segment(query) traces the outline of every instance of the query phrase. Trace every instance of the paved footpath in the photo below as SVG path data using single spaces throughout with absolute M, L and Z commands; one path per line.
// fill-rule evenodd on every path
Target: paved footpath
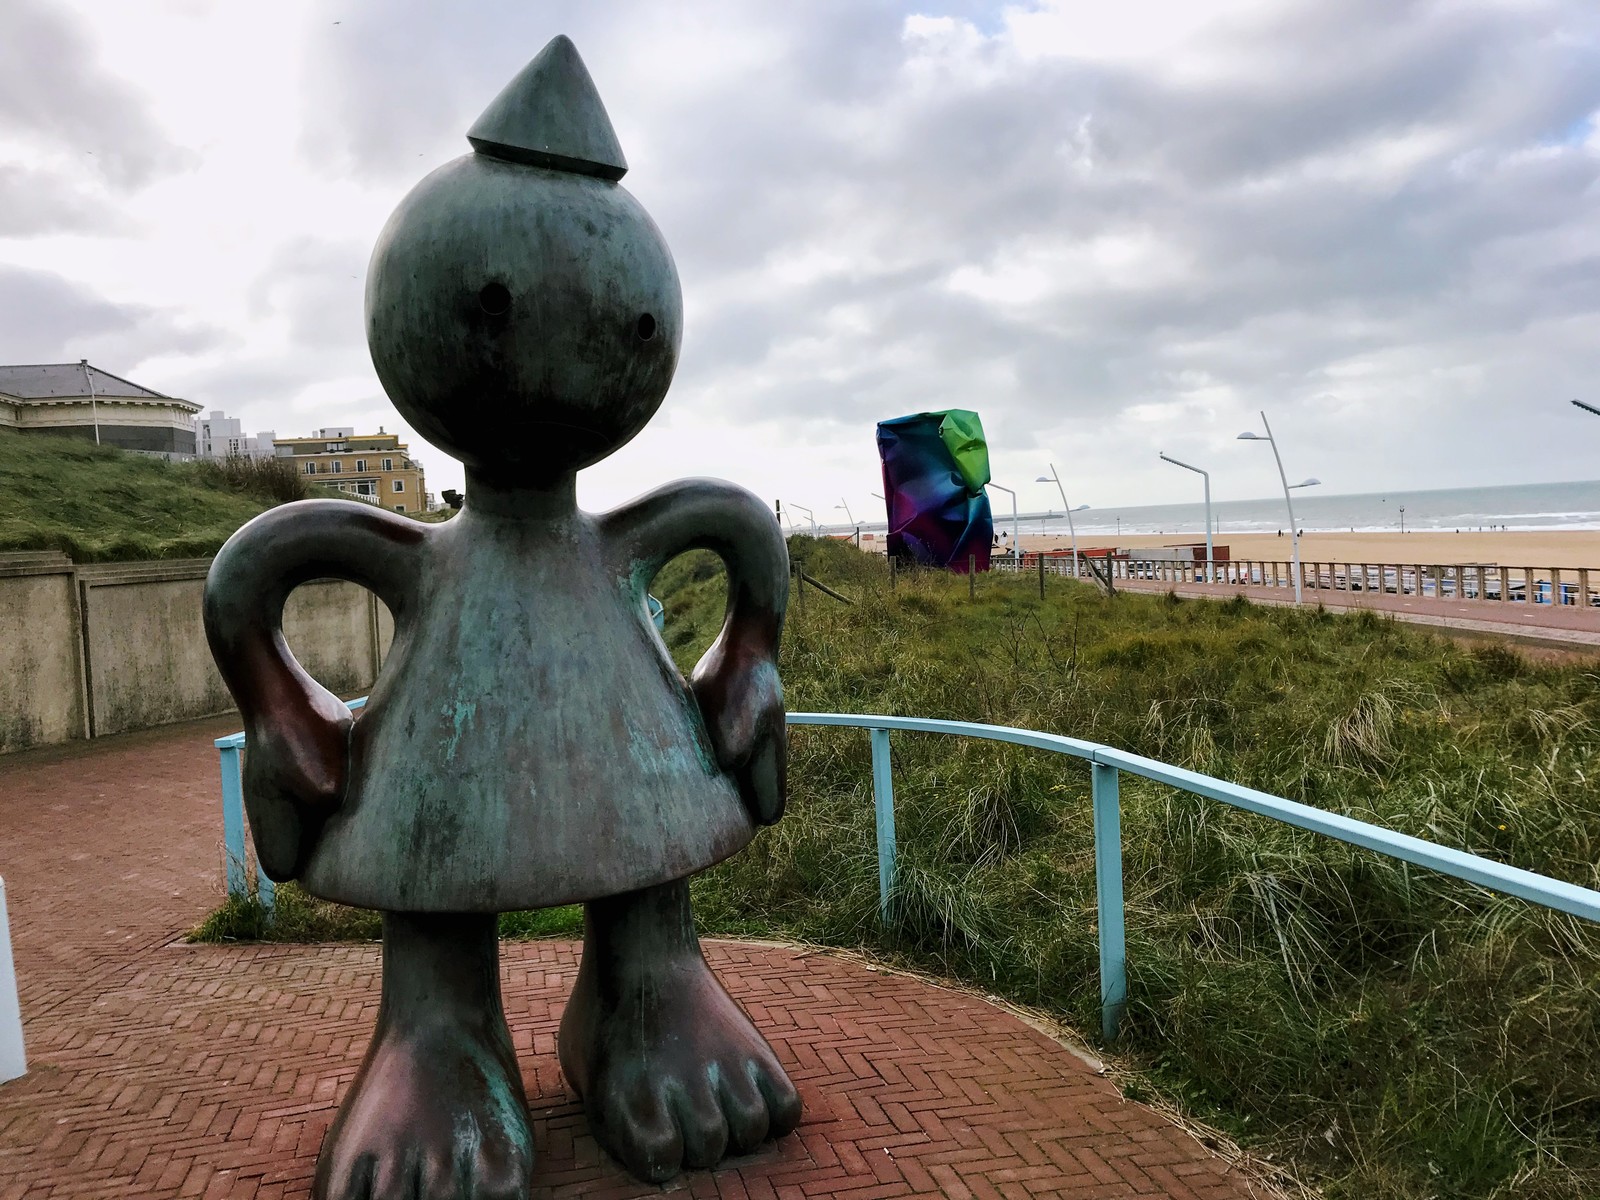
M 221 896 L 216 759 L 209 742 L 232 725 L 212 721 L 0 759 L 0 870 L 7 882 L 31 1073 L 0 1088 L 0 1200 L 114 1197 L 305 1197 L 323 1133 L 356 1070 L 377 1013 L 379 961 L 376 946 L 186 946 L 180 938 Z M 713 1172 L 689 1172 L 661 1189 L 632 1182 L 597 1149 L 555 1061 L 555 1035 L 578 960 L 574 942 L 507 943 L 501 967 L 508 1017 L 524 1070 L 539 1152 L 535 1196 L 621 1197 L 677 1192 L 697 1197 L 1046 1197 L 1223 1200 L 1264 1194 L 1174 1123 L 1120 1096 L 1112 1084 L 1057 1042 L 982 1000 L 836 957 L 779 947 L 708 943 L 708 958 L 772 1042 L 803 1094 L 807 1114 L 798 1132 Z
M 1489 635 L 1575 651 L 1600 650 L 1600 608 L 1582 609 L 1575 605 L 1537 605 L 1402 595 L 1379 591 L 1353 591 L 1305 587 L 1302 591 L 1304 605 L 1314 607 L 1319 603 L 1331 611 L 1370 609 L 1401 620 L 1479 636 Z M 1174 584 L 1155 580 L 1115 580 L 1117 590 L 1164 593 L 1173 590 L 1181 597 L 1226 599 L 1240 594 L 1254 603 L 1293 605 L 1293 588 L 1250 585 L 1191 583 Z

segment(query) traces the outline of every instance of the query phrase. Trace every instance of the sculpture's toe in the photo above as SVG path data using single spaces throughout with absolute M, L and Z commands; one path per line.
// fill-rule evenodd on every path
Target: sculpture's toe
M 660 1184 L 680 1172 L 684 1154 L 684 1145 L 678 1124 L 662 1096 L 644 1079 L 625 1091 L 608 1089 L 590 1104 L 591 1128 L 597 1140 L 637 1178 Z
M 743 1154 L 794 1129 L 801 1117 L 801 1097 L 763 1038 L 697 957 L 691 967 L 667 977 L 679 986 L 652 990 L 648 1018 L 630 1003 L 600 1017 L 581 990 L 570 1003 L 562 1041 L 562 1067 L 585 1100 L 596 1139 L 635 1176 L 658 1184 L 686 1168 L 712 1168 L 730 1154 Z M 655 1021 L 670 1010 L 670 1020 Z
M 320 1156 L 312 1194 L 315 1200 L 524 1200 L 530 1184 L 534 1157 L 532 1135 L 513 1058 L 494 1044 L 478 1046 L 458 1030 L 437 1039 L 380 1028 L 377 1040 L 329 1132 Z

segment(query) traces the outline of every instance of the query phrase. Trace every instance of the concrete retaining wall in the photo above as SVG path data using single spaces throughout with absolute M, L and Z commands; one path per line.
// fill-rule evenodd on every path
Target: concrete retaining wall
M 0 753 L 80 738 L 100 736 L 226 712 L 233 706 L 204 642 L 200 600 L 209 560 L 73 566 L 62 554 L 0 554 Z M 303 586 L 291 596 L 285 611 L 285 638 L 305 669 L 333 692 L 344 695 L 370 688 L 393 628 L 387 610 L 370 592 L 343 581 L 321 581 Z

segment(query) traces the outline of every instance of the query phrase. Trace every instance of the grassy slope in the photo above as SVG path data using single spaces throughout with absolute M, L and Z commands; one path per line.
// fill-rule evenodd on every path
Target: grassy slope
M 1148 1088 L 1324 1181 L 1334 1197 L 1592 1197 L 1600 1194 L 1600 938 L 1591 927 L 1217 805 L 1127 777 L 1122 781 L 1131 999 L 1124 1044 Z M 1108 603 L 1087 587 L 1055 579 L 1043 604 L 1032 579 L 982 578 L 975 603 L 963 578 L 905 576 L 892 592 L 882 561 L 835 544 L 797 541 L 812 574 L 861 601 L 849 608 L 810 592 L 804 614 L 792 605 L 782 661 L 790 709 L 919 714 L 1021 725 L 1097 739 L 1594 887 L 1600 822 L 1593 779 L 1600 776 L 1600 680 L 1591 667 L 1536 667 L 1498 646 L 1472 650 L 1382 619 L 1126 595 Z M 858 730 L 792 730 L 790 812 L 747 851 L 695 880 L 698 918 L 704 932 L 783 936 L 871 949 L 1053 1010 L 1085 1031 L 1098 1029 L 1093 861 L 1086 768 L 1042 753 L 953 739 L 895 735 L 901 875 L 892 929 L 879 927 L 867 740 Z M 669 611 L 667 641 L 686 670 L 716 631 L 726 594 L 716 561 L 702 554 L 672 562 L 653 585 Z M 333 910 L 289 889 L 280 937 L 373 936 L 372 916 Z M 508 934 L 572 930 L 575 912 L 503 918 Z M 211 938 L 260 934 L 249 910 L 224 909 L 205 932 Z
M 1131 1005 L 1125 1042 L 1156 1091 L 1327 1181 L 1330 1196 L 1592 1197 L 1600 1194 L 1600 937 L 1593 927 L 1125 775 L 1123 791 Z M 783 670 L 790 709 L 901 713 L 1019 725 L 1096 739 L 1594 887 L 1600 842 L 1599 680 L 1592 666 L 1536 667 L 1498 646 L 1473 650 L 1382 619 L 1126 595 L 1108 603 L 1087 587 L 1056 580 L 1042 605 L 1032 579 L 983 578 L 974 604 L 965 580 L 931 575 L 890 588 L 882 564 L 836 545 L 800 544 L 816 576 L 861 600 L 849 609 L 812 592 L 787 629 Z M 748 851 L 696 881 L 698 909 L 704 928 L 866 946 L 1056 1011 L 1084 1030 L 1098 1029 L 1093 857 L 1086 767 L 1044 754 L 946 738 L 895 735 L 901 877 L 893 929 L 878 927 L 867 739 L 861 732 L 796 728 L 791 735 L 791 812 Z M 674 618 L 667 635 L 687 667 L 721 619 L 720 582 L 711 563 L 683 560 L 656 587 Z
M 274 460 L 175 463 L 68 438 L 24 435 L 0 429 L 0 550 L 59 550 L 80 562 L 204 557 L 214 553 L 240 525 L 276 503 L 311 497 L 351 498 L 312 484 Z M 438 520 L 449 514 L 419 514 L 419 519 Z

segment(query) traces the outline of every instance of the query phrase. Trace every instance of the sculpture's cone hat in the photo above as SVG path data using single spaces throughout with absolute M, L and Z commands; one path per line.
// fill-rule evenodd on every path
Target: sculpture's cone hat
M 495 98 L 466 134 L 476 152 L 514 162 L 617 180 L 627 172 L 627 166 L 614 131 L 592 80 L 572 41 L 564 35 L 555 37 Z

